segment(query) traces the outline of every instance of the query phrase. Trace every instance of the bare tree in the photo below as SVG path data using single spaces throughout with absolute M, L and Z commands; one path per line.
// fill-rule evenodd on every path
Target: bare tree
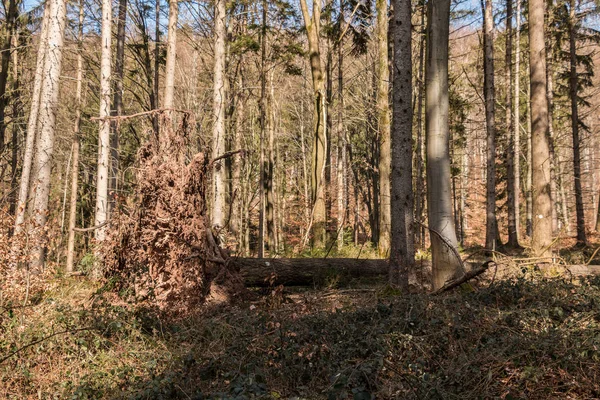
M 394 47 L 393 64 L 394 68 L 393 95 L 393 132 L 391 146 L 392 156 L 391 221 L 390 281 L 398 285 L 403 291 L 408 292 L 408 274 L 414 265 L 414 222 L 413 209 L 414 197 L 412 185 L 412 80 L 411 19 L 411 0 L 395 0 L 393 4 Z
M 450 0 L 437 0 L 429 3 L 427 17 L 427 48 L 425 84 L 426 88 L 427 181 L 428 195 L 428 214 L 432 251 L 433 285 L 434 289 L 440 288 L 448 281 L 463 273 L 461 261 L 458 256 L 456 234 L 452 208 L 451 173 L 450 169 L 448 113 L 449 105 L 448 80 L 448 60 Z
M 552 200 L 550 190 L 550 166 L 548 161 L 550 157 L 549 143 L 547 135 L 548 129 L 548 103 L 546 95 L 546 54 L 544 38 L 544 12 L 545 8 L 543 0 L 529 0 L 530 78 L 531 115 L 532 181 L 532 194 L 533 198 L 532 211 L 533 216 L 532 223 L 532 251 L 536 256 L 545 257 L 551 255 L 552 231 Z

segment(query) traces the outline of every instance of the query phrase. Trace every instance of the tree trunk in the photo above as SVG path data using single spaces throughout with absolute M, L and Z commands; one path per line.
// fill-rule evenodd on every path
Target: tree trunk
M 424 74 L 425 48 L 425 23 L 426 7 L 425 0 L 420 1 L 421 11 L 421 21 L 419 35 L 420 40 L 419 49 L 419 63 L 417 81 L 417 102 L 416 111 L 417 115 L 416 124 L 417 133 L 416 138 L 416 147 L 415 151 L 416 157 L 415 189 L 416 187 L 415 202 L 415 219 L 422 224 L 425 222 L 424 216 L 425 204 L 425 192 L 423 182 L 425 181 L 424 172 L 424 167 L 425 135 L 423 135 L 423 100 L 424 84 L 423 80 Z M 415 227 L 416 237 L 416 242 L 420 248 L 425 248 L 425 233 L 423 225 L 420 225 Z
M 215 158 L 225 153 L 225 112 L 226 106 L 225 77 L 226 39 L 227 34 L 226 23 L 226 0 L 216 0 L 215 5 L 214 36 L 215 34 L 214 61 L 213 102 L 213 130 L 212 157 Z M 216 163 L 213 172 L 213 196 L 212 227 L 219 229 L 225 228 L 226 208 L 226 184 L 225 167 L 220 163 Z
M 577 231 L 577 243 L 581 245 L 585 245 L 587 241 L 586 237 L 581 175 L 581 166 L 578 107 L 578 86 L 576 40 L 577 32 L 576 9 L 576 0 L 570 0 L 569 24 L 568 22 L 569 32 L 570 66 L 569 83 L 569 93 L 571 105 L 571 122 L 573 146 L 573 165 L 574 177 Z
M 18 9 L 16 0 L 9 0 L 5 22 L 6 37 L 1 49 L 0 68 L 0 156 L 3 154 L 5 146 L 5 133 L 6 129 L 5 112 L 5 108 L 8 103 L 8 98 L 6 94 L 6 88 L 8 79 L 9 65 L 11 54 L 11 48 L 13 41 L 13 37 L 16 32 L 16 20 L 18 13 Z
M 344 230 L 346 210 L 344 181 L 345 161 L 345 154 L 344 115 L 344 93 L 343 86 L 344 82 L 343 77 L 344 68 L 343 45 L 343 37 L 340 36 L 337 46 L 338 56 L 338 110 L 337 133 L 337 150 L 336 159 L 337 163 L 336 170 L 337 196 L 337 223 L 336 242 L 338 251 L 342 250 L 344 243 Z M 340 26 L 346 26 L 343 14 L 344 0 L 339 0 L 340 17 Z
M 153 81 L 154 87 L 153 86 L 154 100 L 154 108 L 156 109 L 160 108 L 159 92 L 160 64 L 160 4 L 160 0 L 155 0 L 155 36 L 154 59 L 154 77 Z M 158 116 L 156 113 L 153 117 L 153 126 L 155 135 L 159 138 L 160 132 L 160 128 L 159 123 Z
M 391 234 L 390 269 L 389 275 L 390 283 L 397 284 L 406 294 L 408 291 L 408 281 L 409 271 L 413 270 L 415 261 L 414 236 L 414 218 L 413 214 L 414 198 L 412 183 L 412 95 L 411 0 L 395 0 L 393 4 L 394 71 L 393 92 L 393 134 L 391 138 L 392 166 L 391 211 Z
M 169 0 L 169 14 L 168 27 L 167 50 L 167 54 L 165 70 L 165 83 L 163 103 L 164 109 L 172 109 L 174 106 L 174 98 L 175 76 L 177 49 L 177 33 L 178 13 L 179 9 L 178 4 L 178 0 Z M 172 119 L 172 112 L 167 113 Z M 161 140 L 166 140 L 166 137 Z
M 54 0 L 49 3 L 50 11 L 49 16 L 47 50 L 45 77 L 40 95 L 40 103 L 45 107 L 40 107 L 37 128 L 40 136 L 37 148 L 36 164 L 35 169 L 38 173 L 35 187 L 34 212 L 36 226 L 44 232 L 47 220 L 51 172 L 55 135 L 55 126 L 59 92 L 59 83 L 62 65 L 62 55 L 66 17 L 66 3 L 62 0 Z M 35 271 L 43 270 L 47 240 L 45 233 L 38 237 L 32 251 L 30 268 Z
M 112 2 L 109 0 L 103 0 L 102 7 L 102 36 L 100 82 L 100 92 L 98 152 L 96 195 L 95 226 L 99 226 L 105 223 L 109 219 L 108 210 L 108 185 L 110 154 L 110 120 L 106 117 L 110 116 L 111 67 L 112 49 L 111 43 L 112 39 Z M 106 227 L 105 226 L 95 230 L 95 237 L 98 242 L 102 242 L 106 236 Z M 101 258 L 101 254 L 98 251 L 97 258 Z
M 377 66 L 378 74 L 377 105 L 379 136 L 379 196 L 380 200 L 379 221 L 379 238 L 378 243 L 380 256 L 387 256 L 390 250 L 391 211 L 390 200 L 390 170 L 391 166 L 390 125 L 389 86 L 390 77 L 388 55 L 388 7 L 387 0 L 377 0 L 377 35 L 378 55 Z M 402 32 L 410 37 L 411 33 L 409 29 Z M 398 38 L 402 43 L 404 45 L 404 40 Z M 400 18 L 398 22 L 405 23 Z M 410 17 L 410 8 L 407 13 Z M 401 60 L 397 60 L 405 66 Z M 410 27 L 410 20 L 407 25 Z M 412 111 L 409 116 L 412 118 Z M 407 54 L 400 53 L 404 56 Z
M 127 0 L 119 0 L 118 19 L 117 25 L 116 46 L 113 101 L 113 107 L 110 114 L 114 116 L 119 116 L 123 115 L 123 92 L 125 42 L 125 31 L 128 5 Z M 119 151 L 120 142 L 119 137 L 119 125 L 118 121 L 111 121 L 111 135 L 110 139 L 111 147 L 111 166 L 109 188 L 109 192 L 114 195 L 109 201 L 110 209 L 114 208 L 114 204 L 118 187 L 119 163 L 120 160 Z M 77 126 L 75 132 L 79 132 Z
M 432 246 L 433 276 L 433 285 L 434 289 L 441 287 L 448 281 L 462 274 L 461 262 L 457 255 L 457 242 L 452 211 L 451 175 L 449 153 L 449 136 L 448 113 L 449 104 L 448 87 L 448 58 L 450 0 L 440 0 L 429 3 L 427 18 L 426 97 L 427 171 L 428 203 L 428 210 L 430 234 Z
M 498 228 L 496 214 L 496 170 L 495 166 L 496 150 L 495 104 L 494 69 L 493 38 L 494 23 L 493 19 L 492 0 L 481 0 L 482 10 L 484 17 L 484 88 L 486 119 L 487 143 L 487 158 L 486 175 L 487 179 L 486 192 L 486 248 L 492 250 L 496 250 L 499 239 L 497 235 Z
M 79 155 L 79 141 L 81 121 L 82 106 L 83 66 L 83 34 L 84 12 L 84 1 L 80 0 L 79 11 L 78 43 L 77 66 L 77 74 L 76 99 L 77 105 L 73 136 L 72 151 L 73 161 L 71 175 L 71 185 L 68 240 L 67 255 L 66 272 L 71 274 L 74 270 L 75 240 L 76 215 L 77 209 L 78 187 Z
M 19 124 L 13 123 L 12 129 L 11 148 L 12 152 L 11 161 L 11 190 L 9 210 L 9 215 L 13 216 L 16 214 L 18 197 L 18 174 L 17 170 L 18 164 L 19 140 Z M 14 50 L 12 54 L 13 82 L 13 96 L 12 94 L 13 102 L 12 106 L 13 120 L 15 121 L 19 120 L 23 112 L 22 108 L 20 82 L 18 70 L 19 68 L 19 53 L 17 49 L 19 42 L 19 33 L 16 29 L 12 37 Z M 10 236 L 14 233 L 14 227 L 8 231 Z
M 552 223 L 551 218 L 552 200 L 550 192 L 550 167 L 548 161 L 550 157 L 549 144 L 547 135 L 548 129 L 548 104 L 546 94 L 546 61 L 544 35 L 544 0 L 529 0 L 529 37 L 530 45 L 531 107 L 532 177 L 533 184 L 532 189 L 533 198 L 532 212 L 535 217 L 532 226 L 532 251 L 536 257 L 546 257 L 551 255 L 552 233 Z
M 320 30 L 321 8 L 320 1 L 313 0 L 312 7 L 312 16 L 309 11 L 306 0 L 300 0 L 301 8 L 306 29 L 309 49 L 309 59 L 313 84 L 315 113 L 314 118 L 314 140 L 312 152 L 311 179 L 311 197 L 313 209 L 312 214 L 312 243 L 315 248 L 322 247 L 326 241 L 326 220 L 325 191 L 323 183 L 327 150 L 327 134 L 326 130 L 327 110 L 325 87 L 322 63 L 320 57 L 319 40 Z
M 262 0 L 262 5 L 261 49 L 260 70 L 260 88 L 259 111 L 260 135 L 259 144 L 260 148 L 259 183 L 259 217 L 258 258 L 264 257 L 265 243 L 265 215 L 267 192 L 268 192 L 266 175 L 268 167 L 266 164 L 266 154 L 265 141 L 268 121 L 267 117 L 266 68 L 266 49 L 267 39 L 266 35 L 267 29 L 267 9 L 268 5 L 266 0 Z
M 292 259 L 280 258 L 273 259 L 247 258 L 232 258 L 231 261 L 235 268 L 239 269 L 242 276 L 247 286 L 304 285 L 312 285 L 316 283 L 324 283 L 329 278 L 333 277 L 356 278 L 364 278 L 382 276 L 387 274 L 389 269 L 388 261 L 383 259 L 360 259 L 328 258 L 296 258 Z
M 516 0 L 516 10 L 515 15 L 516 19 L 515 34 L 515 52 L 514 85 L 514 110 L 513 115 L 514 121 L 512 126 L 513 130 L 512 134 L 513 138 L 513 155 L 514 159 L 513 172 L 513 178 L 514 196 L 513 203 L 515 219 L 514 224 L 514 228 L 517 246 L 519 244 L 520 228 L 520 214 L 521 178 L 521 143 L 520 139 L 521 135 L 520 124 L 520 76 L 521 38 L 520 34 L 521 24 L 521 0 Z
M 513 31 L 512 27 L 513 11 L 513 0 L 507 0 L 506 3 L 507 14 L 506 19 L 506 41 L 505 64 L 506 98 L 506 131 L 509 144 L 507 154 L 507 187 L 508 219 L 508 246 L 515 248 L 519 247 L 518 236 L 518 216 L 516 212 L 517 187 L 518 177 L 515 173 L 516 164 L 519 162 L 517 149 L 515 145 L 515 140 L 513 122 L 513 115 L 512 98 L 513 94 L 512 87 L 513 80 L 512 65 L 512 60 L 513 44 L 512 39 Z
M 41 88 L 47 74 L 45 70 L 48 44 L 48 34 L 50 18 L 50 2 L 44 7 L 44 17 L 43 17 L 37 56 L 36 68 L 27 129 L 22 169 L 19 191 L 18 201 L 16 209 L 14 234 L 21 233 L 25 219 L 33 162 L 37 132 L 37 123 L 39 115 Z

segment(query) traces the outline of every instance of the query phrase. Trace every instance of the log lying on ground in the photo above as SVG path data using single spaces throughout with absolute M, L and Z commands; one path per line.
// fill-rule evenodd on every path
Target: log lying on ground
M 295 286 L 312 285 L 318 283 L 326 283 L 327 279 L 339 279 L 374 277 L 388 275 L 388 262 L 384 259 L 316 258 L 281 258 L 277 259 L 239 258 L 232 258 L 231 263 L 239 269 L 246 286 L 263 286 L 278 285 Z

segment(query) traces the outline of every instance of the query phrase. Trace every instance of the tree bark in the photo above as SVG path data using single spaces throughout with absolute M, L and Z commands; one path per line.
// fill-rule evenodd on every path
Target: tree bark
M 62 65 L 62 55 L 66 17 L 66 0 L 53 0 L 49 3 L 50 11 L 49 16 L 46 65 L 45 72 L 45 77 L 40 94 L 40 103 L 39 116 L 37 122 L 37 129 L 39 133 L 36 161 L 37 180 L 35 185 L 34 212 L 35 225 L 44 233 L 47 219 L 52 161 L 55 137 L 55 128 L 59 91 L 59 84 Z M 40 234 L 32 250 L 30 268 L 35 271 L 43 270 L 47 241 L 47 234 Z
M 514 92 L 514 108 L 513 115 L 514 121 L 512 126 L 513 130 L 512 134 L 513 140 L 513 156 L 514 160 L 513 171 L 513 197 L 514 195 L 513 203 L 515 219 L 514 224 L 514 229 L 517 245 L 519 245 L 520 229 L 521 224 L 520 211 L 521 181 L 521 143 L 520 139 L 521 135 L 520 124 L 520 79 L 521 37 L 520 33 L 521 27 L 521 0 L 515 0 L 516 4 L 515 21 L 516 19 L 515 34 L 515 43 Z
M 357 259 L 323 258 L 297 258 L 293 259 L 279 258 L 275 259 L 245 258 L 232 258 L 231 262 L 240 272 L 247 286 L 302 285 L 311 285 L 324 282 L 329 277 L 341 276 L 348 278 L 362 278 L 382 276 L 386 275 L 389 270 L 388 261 L 383 259 Z
M 167 50 L 167 54 L 165 70 L 165 83 L 163 103 L 165 109 L 172 109 L 174 106 L 174 98 L 175 76 L 177 49 L 177 33 L 178 13 L 179 9 L 178 4 L 178 0 L 169 0 L 169 14 L 168 27 Z M 167 112 L 171 119 L 172 117 L 172 112 Z M 162 141 L 167 140 L 163 136 Z
M 300 0 L 301 8 L 308 39 L 309 55 L 314 95 L 314 139 L 312 153 L 311 178 L 311 197 L 313 209 L 312 214 L 312 243 L 315 248 L 322 247 L 326 241 L 326 213 L 324 180 L 325 165 L 327 150 L 327 134 L 326 130 L 327 108 L 323 68 L 320 57 L 319 40 L 320 31 L 321 9 L 320 1 L 312 0 L 312 15 L 310 14 L 306 0 Z
M 102 7 L 102 21 L 100 83 L 99 129 L 98 144 L 98 155 L 97 170 L 95 224 L 96 226 L 104 224 L 108 219 L 108 186 L 110 155 L 110 120 L 106 118 L 110 115 L 111 84 L 112 32 L 112 4 L 111 0 L 103 0 Z M 95 237 L 98 242 L 104 241 L 106 234 L 106 226 L 95 231 Z M 97 251 L 97 258 L 101 259 L 101 254 Z
M 494 82 L 495 78 L 494 65 L 493 36 L 494 23 L 493 19 L 492 0 L 481 0 L 482 10 L 484 17 L 484 90 L 485 101 L 487 141 L 486 192 L 486 248 L 492 250 L 496 250 L 499 239 L 497 235 L 498 228 L 496 214 L 496 169 L 495 165 L 496 153 L 495 99 L 495 91 Z
M 391 194 L 391 234 L 390 269 L 389 275 L 390 283 L 398 285 L 404 293 L 408 293 L 408 281 L 409 271 L 413 270 L 415 261 L 414 236 L 414 196 L 412 184 L 412 95 L 411 0 L 395 0 L 393 4 L 393 28 L 394 48 L 393 63 L 394 67 L 393 82 L 393 134 L 391 138 L 391 155 L 392 159 L 391 174 L 392 181 Z
M 78 191 L 78 184 L 80 133 L 82 105 L 83 69 L 83 34 L 84 12 L 84 1 L 80 0 L 79 11 L 78 43 L 77 66 L 77 72 L 76 101 L 77 105 L 73 136 L 72 151 L 71 191 L 70 196 L 69 227 L 67 251 L 67 255 L 66 272 L 71 274 L 74 270 L 74 256 L 76 219 Z
M 344 78 L 343 38 L 341 35 L 337 43 L 338 61 L 338 110 L 337 133 L 337 151 L 336 158 L 337 162 L 336 171 L 337 195 L 337 225 L 336 242 L 338 251 L 342 250 L 344 243 L 344 229 L 346 212 L 345 189 L 344 185 L 345 159 L 346 150 L 344 124 L 344 89 L 343 91 Z M 344 6 L 344 0 L 339 0 L 340 18 L 340 27 L 346 27 L 343 10 Z
M 449 102 L 448 91 L 448 58 L 450 0 L 438 0 L 428 5 L 427 24 L 426 93 L 427 176 L 429 225 L 432 248 L 433 287 L 436 289 L 443 286 L 447 281 L 456 277 L 462 273 L 460 260 L 457 256 L 457 242 L 452 209 L 451 177 L 449 151 L 449 136 L 448 113 Z
M 216 0 L 215 5 L 214 36 L 215 34 L 214 61 L 213 102 L 213 129 L 212 156 L 215 158 L 225 153 L 225 119 L 226 99 L 225 84 L 226 38 L 227 34 L 226 23 L 226 0 Z M 213 196 L 212 227 L 219 229 L 223 229 L 225 225 L 226 211 L 226 182 L 225 169 L 223 163 L 216 163 L 213 172 Z
M 415 152 L 416 156 L 415 186 L 416 190 L 415 197 L 415 217 L 417 221 L 423 223 L 425 222 L 424 215 L 426 197 L 423 183 L 425 180 L 424 171 L 425 147 L 425 136 L 423 133 L 423 114 L 424 80 L 425 48 L 425 27 L 426 5 L 425 0 L 420 1 L 421 13 L 421 21 L 419 35 L 420 40 L 419 49 L 419 63 L 417 77 L 417 98 L 416 111 L 417 115 L 416 124 L 417 131 L 416 138 L 417 139 Z M 420 248 L 425 248 L 425 233 L 423 225 L 415 226 L 416 238 L 416 242 Z
M 544 35 L 544 0 L 529 0 L 529 20 L 531 100 L 531 122 L 532 128 L 531 132 L 532 150 L 532 179 L 533 183 L 532 190 L 533 198 L 532 211 L 534 218 L 532 222 L 532 250 L 536 257 L 545 257 L 551 255 L 552 234 L 552 223 L 551 219 L 552 201 L 550 190 L 550 167 L 548 161 L 550 157 L 549 144 L 547 135 L 548 131 L 548 104 L 546 94 L 546 61 Z
M 380 256 L 387 256 L 390 250 L 391 209 L 390 202 L 390 181 L 391 177 L 390 172 L 391 167 L 390 124 L 389 89 L 390 80 L 388 50 L 388 7 L 387 0 L 377 0 L 377 39 L 378 53 L 377 66 L 378 74 L 377 105 L 379 136 L 379 196 L 380 200 L 379 219 L 379 236 L 378 240 L 379 252 Z M 410 37 L 411 33 L 410 29 L 402 32 Z M 396 38 L 399 42 L 405 43 L 401 38 Z M 406 23 L 400 19 L 395 23 Z M 398 60 L 405 67 L 403 60 Z M 410 17 L 410 8 L 407 13 Z M 408 26 L 410 27 L 410 20 Z
M 587 241 L 586 235 L 581 176 L 581 162 L 580 149 L 579 126 L 578 103 L 578 86 L 577 63 L 577 56 L 576 39 L 577 33 L 576 4 L 576 0 L 570 0 L 569 21 L 568 25 L 569 31 L 570 68 L 569 81 L 569 93 L 571 105 L 571 122 L 573 146 L 573 167 L 574 177 L 575 197 L 577 228 L 577 243 L 581 245 L 585 245 Z
M 16 215 L 18 196 L 18 172 L 19 132 L 20 131 L 19 124 L 13 123 L 12 129 L 11 148 L 11 190 L 9 210 L 9 215 Z M 12 106 L 13 120 L 16 121 L 22 117 L 23 112 L 22 108 L 21 93 L 19 71 L 19 52 L 17 49 L 19 42 L 19 33 L 17 29 L 12 37 L 13 41 L 13 48 L 16 48 L 12 53 L 13 83 L 13 101 Z M 9 235 L 14 235 L 14 226 L 9 231 Z

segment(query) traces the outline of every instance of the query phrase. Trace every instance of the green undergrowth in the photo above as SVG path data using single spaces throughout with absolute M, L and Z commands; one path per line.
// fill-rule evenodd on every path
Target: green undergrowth
M 312 290 L 290 294 L 276 290 L 251 303 L 216 307 L 176 320 L 154 310 L 136 308 L 97 292 L 97 288 L 84 282 L 66 281 L 47 291 L 36 305 L 23 309 L 9 305 L 1 310 L 0 358 L 48 335 L 57 334 L 21 350 L 0 365 L 0 398 L 81 399 L 391 399 L 583 399 L 600 397 L 600 278 L 574 284 L 560 279 L 532 281 L 523 279 L 495 282 L 491 287 L 467 292 L 459 290 L 441 296 L 415 295 L 405 296 L 393 289 Z

